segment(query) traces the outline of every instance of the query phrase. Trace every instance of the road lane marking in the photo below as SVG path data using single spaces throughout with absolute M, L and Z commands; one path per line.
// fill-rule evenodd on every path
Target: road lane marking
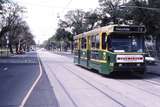
M 33 90 L 40 79 L 42 75 L 42 68 L 39 57 L 38 59 L 39 65 L 40 74 L 39 75 L 33 84 L 24 98 L 21 103 L 19 107 L 24 107 L 24 106 L 26 103 Z

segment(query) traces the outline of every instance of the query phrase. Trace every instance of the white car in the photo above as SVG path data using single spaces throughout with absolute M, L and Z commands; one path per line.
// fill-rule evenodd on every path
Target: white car
M 156 59 L 155 58 L 150 56 L 146 56 L 145 59 L 146 63 L 149 64 L 154 64 L 152 65 L 156 64 Z

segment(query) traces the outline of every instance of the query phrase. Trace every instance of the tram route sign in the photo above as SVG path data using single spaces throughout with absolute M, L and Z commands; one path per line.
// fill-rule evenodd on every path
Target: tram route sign
M 115 32 L 138 32 L 142 33 L 146 31 L 145 27 L 136 27 L 132 26 L 134 27 L 128 26 L 115 26 L 114 29 Z

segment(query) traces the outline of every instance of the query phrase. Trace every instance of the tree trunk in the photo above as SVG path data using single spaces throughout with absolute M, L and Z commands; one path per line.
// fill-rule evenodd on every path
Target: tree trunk
M 13 54 L 13 51 L 12 44 L 9 44 L 9 49 L 11 54 Z
M 74 36 L 72 34 L 71 46 L 71 53 L 73 53 L 74 47 Z M 76 36 L 76 33 L 75 34 Z
M 160 50 L 160 39 L 159 34 L 156 38 L 156 50 L 158 58 L 160 58 L 160 52 L 159 54 Z
M 71 53 L 73 53 L 73 47 L 74 49 L 73 43 L 74 43 L 72 39 L 71 44 Z
M 6 27 L 1 28 L 0 34 L 0 38 L 3 37 L 6 32 L 9 31 L 10 28 L 8 26 L 4 26 Z
M 16 43 L 15 47 L 16 45 L 16 53 L 18 53 L 19 46 L 18 45 L 20 44 Z
M 62 51 L 62 41 L 60 41 L 60 51 Z

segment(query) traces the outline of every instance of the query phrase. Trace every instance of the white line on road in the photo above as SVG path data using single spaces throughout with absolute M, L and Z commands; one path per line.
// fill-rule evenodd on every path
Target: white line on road
M 42 68 L 39 57 L 38 59 L 39 65 L 40 73 L 36 80 L 35 81 L 26 95 L 22 101 L 19 107 L 24 107 L 24 106 L 28 99 L 34 88 L 40 79 L 42 75 Z

